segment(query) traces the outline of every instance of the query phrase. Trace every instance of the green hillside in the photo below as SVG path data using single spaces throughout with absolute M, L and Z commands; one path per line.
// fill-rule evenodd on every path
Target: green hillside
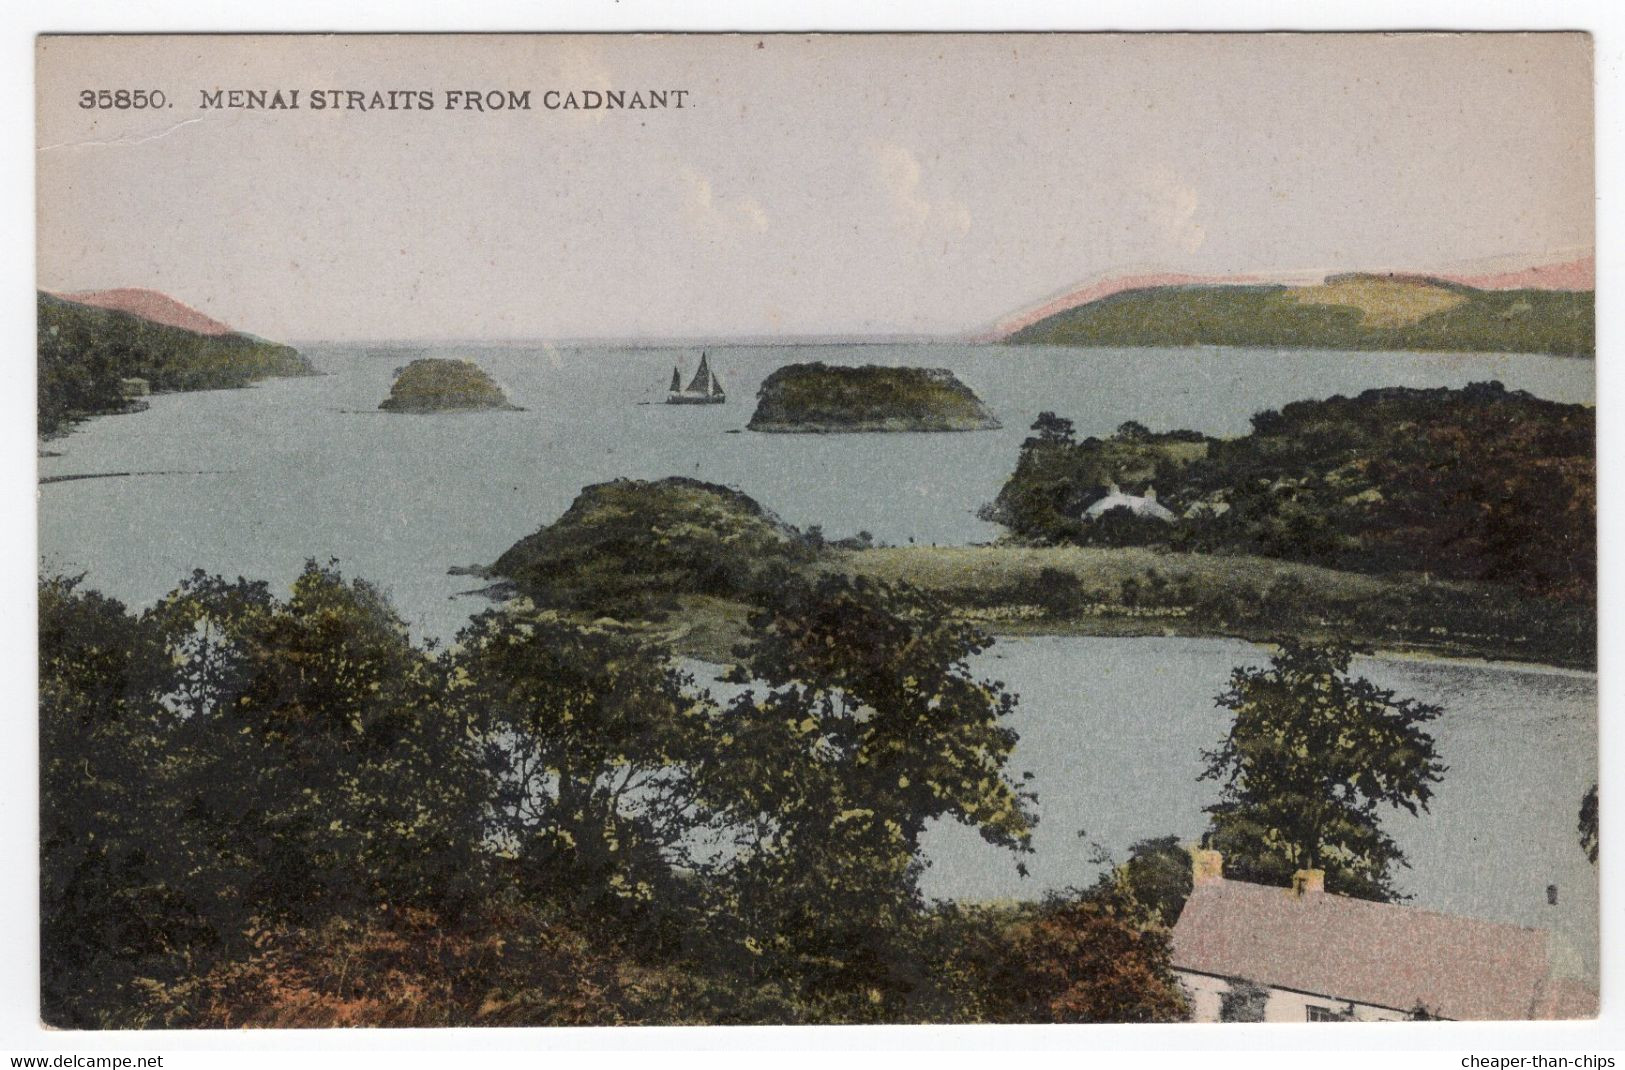
M 1212 345 L 1333 349 L 1543 353 L 1594 356 L 1594 293 L 1534 290 L 1486 291 L 1430 279 L 1342 275 L 1321 286 L 1249 285 L 1175 286 L 1128 290 L 1050 316 L 1012 333 L 1006 340 L 1013 343 L 1092 346 L 1171 346 Z
M 511 546 L 489 570 L 494 575 L 508 578 L 537 603 L 558 608 L 621 612 L 667 602 L 673 595 L 703 595 L 753 601 L 815 555 L 810 542 L 742 492 L 684 477 L 670 477 L 654 481 L 622 479 L 585 487 L 562 517 Z
M 1223 441 L 1179 431 L 1157 435 L 1128 423 L 1109 439 L 1074 439 L 1071 422 L 1046 412 L 1033 427 L 1039 434 L 1024 441 L 1014 472 L 984 514 L 1028 544 L 1159 545 L 1183 550 L 1250 554 L 1370 573 L 1410 573 L 1511 585 L 1536 596 L 1590 602 L 1596 597 L 1595 408 L 1547 401 L 1490 381 L 1456 389 L 1381 388 L 1350 397 L 1298 402 L 1254 415 L 1252 433 Z M 1141 494 L 1154 486 L 1174 522 L 1109 514 L 1091 522 L 1083 513 L 1113 482 Z
M 42 293 L 38 295 L 38 430 L 43 436 L 59 433 L 86 416 L 127 410 L 133 407 L 120 380 L 139 378 L 154 392 L 181 391 L 240 387 L 262 378 L 314 374 L 310 365 L 295 349 L 242 334 L 206 335 L 154 322 L 128 313 L 78 304 Z

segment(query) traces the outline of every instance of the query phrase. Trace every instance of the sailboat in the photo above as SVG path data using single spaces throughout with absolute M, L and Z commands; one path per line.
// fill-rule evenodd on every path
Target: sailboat
M 682 388 L 680 371 L 674 367 L 666 404 L 718 404 L 726 402 L 726 396 L 720 381 L 710 369 L 707 354 L 703 352 L 697 372 L 686 388 Z

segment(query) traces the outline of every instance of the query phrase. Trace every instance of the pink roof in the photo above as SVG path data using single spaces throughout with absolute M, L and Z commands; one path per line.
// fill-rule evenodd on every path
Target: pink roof
M 1432 1015 L 1455 1020 L 1498 1020 L 1595 1016 L 1597 996 L 1578 982 L 1551 979 L 1545 931 L 1314 892 L 1298 896 L 1286 889 L 1220 879 L 1196 885 L 1173 931 L 1173 967 L 1403 1011 L 1422 1006 Z
M 154 322 L 206 335 L 222 335 L 234 332 L 231 327 L 161 292 L 138 288 L 120 288 L 108 290 L 53 294 L 55 296 L 75 303 L 129 313 Z

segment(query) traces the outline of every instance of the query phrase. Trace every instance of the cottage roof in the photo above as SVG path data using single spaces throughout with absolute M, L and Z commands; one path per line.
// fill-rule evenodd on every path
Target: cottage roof
M 1196 884 L 1172 934 L 1173 967 L 1403 1011 L 1422 1006 L 1431 1014 L 1455 1020 L 1496 1020 L 1593 1016 L 1596 1012 L 1596 996 L 1578 982 L 1550 977 L 1546 931 L 1309 891 L 1305 893 L 1220 878 Z

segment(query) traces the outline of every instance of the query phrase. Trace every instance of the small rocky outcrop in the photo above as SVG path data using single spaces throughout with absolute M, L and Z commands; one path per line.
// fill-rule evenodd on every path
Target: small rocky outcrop
M 766 379 L 759 390 L 757 407 L 747 427 L 754 431 L 784 433 L 899 432 L 975 431 L 1000 428 L 1000 423 L 973 392 L 946 369 L 872 366 L 834 366 L 816 362 L 781 367 Z
M 516 410 L 496 383 L 485 371 L 470 361 L 453 359 L 423 358 L 412 362 L 398 372 L 389 397 L 378 406 L 383 411 L 415 414 L 485 410 Z

